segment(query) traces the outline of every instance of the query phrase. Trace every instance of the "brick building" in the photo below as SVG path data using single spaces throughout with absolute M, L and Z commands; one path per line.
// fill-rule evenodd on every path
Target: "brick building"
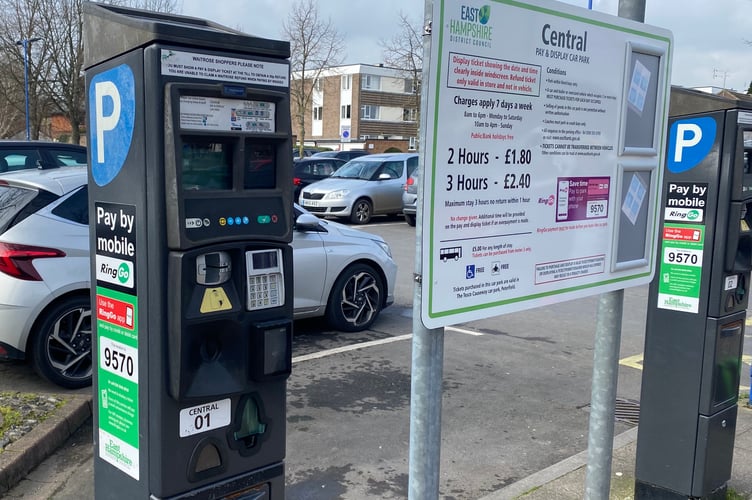
M 357 64 L 324 69 L 315 81 L 308 79 L 304 84 L 314 86 L 311 103 L 306 112 L 305 129 L 305 144 L 337 150 L 365 149 L 373 153 L 383 152 L 392 147 L 404 152 L 417 150 L 420 95 L 415 92 L 414 82 L 399 70 L 380 66 Z M 297 105 L 292 101 L 291 107 L 293 135 L 300 138 Z M 293 74 L 293 86 L 296 79 Z

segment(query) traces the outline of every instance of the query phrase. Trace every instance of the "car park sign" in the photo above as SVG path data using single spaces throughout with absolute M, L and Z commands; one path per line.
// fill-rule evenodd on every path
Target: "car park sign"
M 430 329 L 650 282 L 655 268 L 658 215 L 669 89 L 669 67 L 672 39 L 670 31 L 552 1 L 519 2 L 510 0 L 461 1 L 449 0 L 434 2 L 430 61 L 428 65 L 423 187 L 423 292 L 422 321 Z M 681 137 L 687 147 L 694 141 L 691 129 Z

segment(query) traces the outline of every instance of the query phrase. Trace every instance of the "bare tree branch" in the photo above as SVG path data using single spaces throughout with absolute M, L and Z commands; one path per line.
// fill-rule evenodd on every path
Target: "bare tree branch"
M 423 53 L 423 41 L 422 36 L 423 30 L 419 24 L 412 22 L 405 13 L 400 12 L 398 25 L 400 30 L 389 40 L 380 40 L 379 44 L 382 49 L 382 55 L 385 65 L 397 69 L 402 73 L 404 78 L 412 80 L 413 84 L 413 92 L 416 98 L 417 119 L 420 123 L 420 98 L 422 79 Z
M 23 47 L 16 45 L 18 41 L 40 39 L 27 44 L 29 69 L 28 88 L 31 137 L 35 139 L 39 138 L 43 125 L 53 112 L 59 112 L 67 117 L 72 127 L 71 142 L 80 142 L 80 130 L 85 121 L 85 87 L 83 69 L 83 21 L 82 10 L 83 0 L 0 0 L 0 115 L 0 136 L 7 137 L 19 131 L 25 112 L 24 85 L 24 58 Z M 103 2 L 165 12 L 174 12 L 177 8 L 177 0 L 114 0 Z
M 344 42 L 329 18 L 325 21 L 320 20 L 317 5 L 311 0 L 300 0 L 292 8 L 283 26 L 283 32 L 290 42 L 291 48 L 291 70 L 294 75 L 290 90 L 293 115 L 298 121 L 300 135 L 298 139 L 301 157 L 303 154 L 303 147 L 306 135 L 306 116 L 309 112 L 314 89 L 313 83 L 319 78 L 324 69 L 341 64 Z

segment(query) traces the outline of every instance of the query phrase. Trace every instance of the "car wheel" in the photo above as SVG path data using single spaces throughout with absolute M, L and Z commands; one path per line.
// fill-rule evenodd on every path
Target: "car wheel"
M 37 373 L 48 380 L 65 388 L 74 389 L 91 385 L 92 371 L 92 325 L 90 300 L 88 296 L 75 296 L 64 299 L 48 311 L 41 321 L 32 341 L 32 362 Z
M 413 227 L 416 226 L 416 217 L 415 215 L 403 214 L 404 216 L 404 218 L 408 225 L 413 226 Z
M 356 224 L 365 224 L 371 221 L 373 209 L 371 202 L 366 199 L 361 198 L 354 203 L 350 217 L 350 221 Z
M 331 326 L 340 331 L 353 332 L 365 330 L 371 326 L 376 319 L 382 308 L 385 287 L 379 274 L 370 266 L 363 264 L 355 264 L 344 270 L 335 282 L 327 304 L 326 315 L 327 320 Z

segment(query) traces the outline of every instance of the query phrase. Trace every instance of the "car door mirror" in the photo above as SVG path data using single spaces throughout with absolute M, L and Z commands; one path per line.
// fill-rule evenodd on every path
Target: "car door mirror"
M 393 178 L 390 174 L 385 172 L 378 175 L 378 180 L 388 180 Z
M 303 213 L 299 215 L 295 222 L 295 229 L 302 232 L 311 231 L 319 232 L 322 230 L 320 226 L 320 221 L 318 217 L 312 214 L 308 213 Z

